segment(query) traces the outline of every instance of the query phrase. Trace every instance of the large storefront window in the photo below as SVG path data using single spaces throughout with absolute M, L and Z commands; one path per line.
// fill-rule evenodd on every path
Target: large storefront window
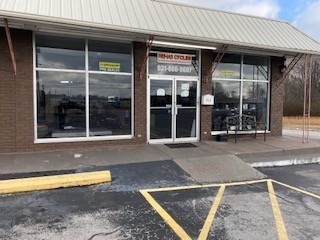
M 268 105 L 267 107 L 268 91 L 268 84 L 263 82 L 262 83 L 256 82 L 244 82 L 243 85 L 243 106 L 242 113 L 248 115 L 256 116 L 256 119 L 258 123 L 258 127 L 259 129 L 263 129 L 263 124 L 267 124 L 267 113 Z
M 226 117 L 240 114 L 239 113 L 240 107 L 240 90 L 241 86 L 239 81 L 213 81 L 213 93 L 215 97 L 215 103 L 213 112 L 213 116 L 212 129 L 217 130 L 221 130 L 226 129 Z
M 241 63 L 241 55 L 231 54 L 225 54 L 224 59 L 223 57 L 223 62 L 219 63 L 217 67 L 213 74 L 213 77 L 216 78 L 221 78 L 236 79 L 240 79 Z
M 252 56 L 248 56 L 244 55 L 243 58 L 243 79 L 256 80 L 268 80 L 268 58 L 266 57 Z
M 131 135 L 131 76 L 94 74 L 90 74 L 90 117 L 89 121 L 90 125 L 90 135 L 93 136 L 120 135 Z
M 131 44 L 116 43 L 79 39 L 56 37 L 36 35 L 36 71 L 37 101 L 37 139 L 56 138 L 81 138 L 100 137 L 104 138 L 122 136 L 132 136 L 132 119 L 131 115 L 132 97 L 132 67 Z
M 212 92 L 215 97 L 215 104 L 213 108 L 212 127 L 212 131 L 222 131 L 226 130 L 226 117 L 240 114 L 255 116 L 258 123 L 258 129 L 263 129 L 268 123 L 268 89 L 269 85 L 268 78 L 268 63 L 269 59 L 266 57 L 227 54 L 219 65 L 213 76 L 213 88 Z M 240 69 L 243 69 L 241 74 Z

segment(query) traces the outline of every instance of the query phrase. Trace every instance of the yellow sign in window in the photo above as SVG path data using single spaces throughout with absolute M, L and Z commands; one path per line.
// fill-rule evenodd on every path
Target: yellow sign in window
M 230 70 L 221 70 L 220 73 L 222 75 L 233 75 L 231 76 L 236 75 L 236 72 L 231 70 Z
M 120 63 L 110 62 L 99 62 L 99 67 L 100 71 L 116 72 L 119 72 L 120 70 Z

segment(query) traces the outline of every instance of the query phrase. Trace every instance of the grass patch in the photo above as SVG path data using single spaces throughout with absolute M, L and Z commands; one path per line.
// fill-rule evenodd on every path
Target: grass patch
M 283 128 L 292 129 L 302 129 L 303 127 L 303 117 L 289 117 L 285 116 L 287 117 L 283 117 Z M 315 130 L 320 131 L 320 117 L 311 117 L 310 120 L 310 128 L 311 130 Z

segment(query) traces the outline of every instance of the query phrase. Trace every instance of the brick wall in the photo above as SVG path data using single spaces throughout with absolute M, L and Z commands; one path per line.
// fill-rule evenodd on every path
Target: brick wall
M 212 77 L 208 75 L 210 75 L 212 67 L 213 56 L 213 52 L 211 51 L 206 50 L 202 50 L 201 63 L 202 64 L 201 69 L 201 96 L 205 95 L 206 94 L 212 94 Z M 201 104 L 200 111 L 200 139 L 203 141 L 211 140 L 214 138 L 211 136 L 212 114 L 212 106 L 202 106 Z
M 0 28 L 0 152 L 4 151 L 9 152 L 15 150 L 15 134 L 16 130 L 15 125 L 15 79 L 12 68 L 11 60 L 7 42 L 4 28 Z M 18 57 L 17 61 L 20 62 L 21 60 L 20 56 L 16 56 Z
M 147 139 L 147 123 L 146 125 L 147 119 L 147 115 L 146 117 L 147 109 L 147 102 L 146 98 L 147 92 L 147 85 L 146 66 L 142 69 L 142 73 L 140 77 L 141 65 L 142 67 L 144 59 L 146 55 L 146 44 L 142 43 L 134 42 L 134 63 L 135 69 L 134 73 L 135 79 L 135 103 L 134 101 L 135 107 L 135 137 L 137 143 L 146 143 Z
M 11 30 L 12 39 L 14 47 L 17 64 L 17 76 L 13 75 L 10 56 L 4 28 L 0 28 L 0 122 L 0 152 L 16 152 L 43 151 L 59 149 L 84 148 L 96 147 L 110 145 L 122 145 L 144 143 L 146 142 L 146 73 L 144 68 L 144 73 L 140 81 L 140 70 L 141 62 L 145 54 L 145 44 L 138 43 L 134 43 L 134 56 L 136 69 L 134 74 L 135 80 L 134 88 L 135 104 L 135 134 L 133 139 L 125 140 L 96 141 L 65 143 L 48 143 L 34 144 L 33 90 L 32 32 L 19 30 Z
M 274 136 L 281 136 L 282 134 L 282 122 L 283 112 L 284 92 L 284 83 L 283 83 L 278 86 L 278 81 L 281 77 L 282 73 L 281 72 L 281 68 L 284 64 L 284 58 L 278 57 L 272 57 L 271 60 L 271 94 L 270 99 L 271 103 L 270 108 L 270 125 L 271 135 Z

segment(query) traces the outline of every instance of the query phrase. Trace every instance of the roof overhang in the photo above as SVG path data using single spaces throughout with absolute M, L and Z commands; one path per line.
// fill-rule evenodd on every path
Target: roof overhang
M 209 48 L 218 48 L 225 44 L 229 45 L 229 51 L 235 52 L 258 53 L 273 56 L 294 56 L 298 53 L 309 54 L 320 57 L 320 52 L 307 51 L 298 49 L 291 49 L 261 45 L 243 43 L 228 41 L 222 41 L 218 39 L 202 38 L 194 36 L 165 32 L 155 31 L 111 25 L 67 19 L 51 17 L 14 12 L 0 11 L 0 18 L 7 18 L 11 28 L 30 30 L 37 33 L 68 34 L 75 36 L 87 36 L 104 39 L 114 39 L 128 41 L 135 41 L 146 42 L 150 35 L 155 36 L 155 40 L 160 41 L 169 41 L 180 44 L 190 44 L 206 46 Z

